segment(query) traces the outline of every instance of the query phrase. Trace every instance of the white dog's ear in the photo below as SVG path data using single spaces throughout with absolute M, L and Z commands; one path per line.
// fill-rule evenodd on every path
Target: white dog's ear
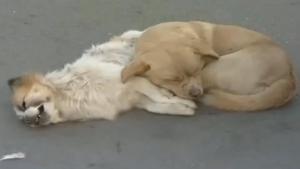
M 12 90 L 16 87 L 21 85 L 22 81 L 22 78 L 20 77 L 14 77 L 16 78 L 12 78 L 7 81 L 7 83 L 11 90 Z
M 124 84 L 128 79 L 129 79 L 134 76 L 138 76 L 142 75 L 146 72 L 151 69 L 151 66 L 148 64 L 142 61 L 134 61 L 128 65 L 124 68 L 123 69 L 121 73 L 121 79 Z
M 13 90 L 17 88 L 17 87 L 26 86 L 24 85 L 28 86 L 31 86 L 33 83 L 38 82 L 42 82 L 43 78 L 44 77 L 40 74 L 34 73 L 33 74 L 29 74 L 13 78 L 9 79 L 7 82 L 8 86 Z

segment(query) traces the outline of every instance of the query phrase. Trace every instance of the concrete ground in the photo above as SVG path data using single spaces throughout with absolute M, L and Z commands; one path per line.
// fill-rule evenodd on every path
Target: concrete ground
M 165 21 L 178 20 L 206 20 L 214 22 L 236 24 L 245 26 L 265 33 L 273 37 L 289 51 L 296 66 L 300 66 L 299 50 L 300 44 L 299 28 L 300 24 L 300 0 L 230 0 L 224 1 L 204 0 L 73 0 L 0 0 L 0 142 L 0 155 L 21 151 L 27 154 L 26 159 L 22 160 L 0 162 L 0 169 L 133 169 L 300 169 L 300 101 L 297 97 L 291 104 L 279 109 L 258 113 L 236 113 L 228 114 L 202 106 L 197 115 L 189 118 L 153 115 L 140 110 L 136 110 L 124 115 L 114 122 L 98 121 L 79 123 L 70 123 L 39 129 L 33 129 L 26 127 L 17 120 L 9 102 L 9 90 L 6 84 L 7 79 L 26 72 L 38 71 L 45 72 L 60 68 L 66 63 L 74 60 L 81 55 L 82 50 L 89 48 L 92 43 L 103 42 L 113 35 L 129 29 L 141 29 L 153 24 Z

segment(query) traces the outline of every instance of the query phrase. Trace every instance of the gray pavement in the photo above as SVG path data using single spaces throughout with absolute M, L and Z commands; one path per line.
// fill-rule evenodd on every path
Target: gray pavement
M 299 50 L 300 40 L 299 28 L 300 24 L 300 0 L 231 0 L 224 1 L 208 0 L 55 0 L 0 0 L 0 151 L 0 155 L 14 152 L 23 151 L 28 155 L 24 160 L 0 162 L 0 169 L 177 169 L 300 169 L 300 101 L 297 97 L 292 103 L 280 109 L 258 113 L 225 113 L 205 107 L 201 107 L 197 115 L 189 118 L 153 115 L 139 110 L 135 110 L 124 115 L 114 122 L 102 121 L 96 121 L 81 123 L 68 123 L 46 128 L 34 129 L 26 127 L 17 120 L 9 102 L 9 92 L 6 82 L 8 78 L 27 72 L 37 71 L 45 72 L 60 68 L 66 63 L 74 60 L 93 43 L 106 41 L 111 35 L 130 29 L 141 29 L 153 24 L 165 21 L 180 20 L 206 20 L 214 22 L 236 24 L 245 26 L 265 33 L 273 37 L 289 51 L 298 70 L 300 66 Z

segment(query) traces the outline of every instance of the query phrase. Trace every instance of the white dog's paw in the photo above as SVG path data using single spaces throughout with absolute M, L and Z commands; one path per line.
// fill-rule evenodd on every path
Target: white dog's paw
M 182 103 L 191 108 L 196 109 L 197 107 L 196 103 L 192 101 L 183 99 L 181 99 L 181 103 Z
M 179 104 L 185 105 L 185 106 L 190 108 L 195 109 L 197 108 L 197 104 L 196 106 L 195 102 L 191 101 L 192 100 L 183 99 L 179 97 L 175 96 L 174 96 L 171 98 L 170 99 L 175 101 Z
M 174 94 L 167 90 L 163 88 L 159 88 L 161 94 L 169 99 L 170 99 L 175 96 L 174 95 Z
M 134 30 L 130 30 L 125 32 L 119 37 L 126 39 L 135 39 L 140 37 L 143 32 L 142 31 Z
M 183 99 L 179 97 L 174 95 L 174 94 L 167 90 L 166 89 L 160 88 L 160 93 L 164 96 L 171 101 L 173 101 L 173 103 L 177 103 L 176 102 L 180 104 L 183 104 L 187 106 L 195 109 L 197 106 L 194 102 L 186 99 Z
M 181 104 L 175 104 L 173 105 L 174 107 L 174 114 L 178 115 L 191 116 L 195 114 L 195 109 L 185 105 Z

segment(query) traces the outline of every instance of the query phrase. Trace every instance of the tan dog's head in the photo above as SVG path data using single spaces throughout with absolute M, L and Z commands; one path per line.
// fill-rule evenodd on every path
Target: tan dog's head
M 31 75 L 26 75 L 15 78 L 8 80 L 8 85 L 10 86 L 12 93 L 12 102 L 16 113 L 19 118 L 28 125 L 32 127 L 50 124 L 52 121 L 53 116 L 57 116 L 58 112 L 55 108 L 54 101 L 53 92 L 47 85 L 43 83 L 44 79 L 43 75 L 35 74 L 29 74 Z
M 218 56 L 213 50 L 208 48 L 206 49 L 202 48 L 201 52 L 193 51 L 189 48 L 179 48 L 175 49 L 173 48 L 167 52 L 163 51 L 159 51 L 149 52 L 137 58 L 123 69 L 121 75 L 123 84 L 129 79 L 134 76 L 143 76 L 149 79 L 153 83 L 161 87 L 169 90 L 178 96 L 188 99 L 196 99 L 203 94 L 203 88 L 202 83 L 201 72 L 205 65 L 213 60 L 217 60 Z

